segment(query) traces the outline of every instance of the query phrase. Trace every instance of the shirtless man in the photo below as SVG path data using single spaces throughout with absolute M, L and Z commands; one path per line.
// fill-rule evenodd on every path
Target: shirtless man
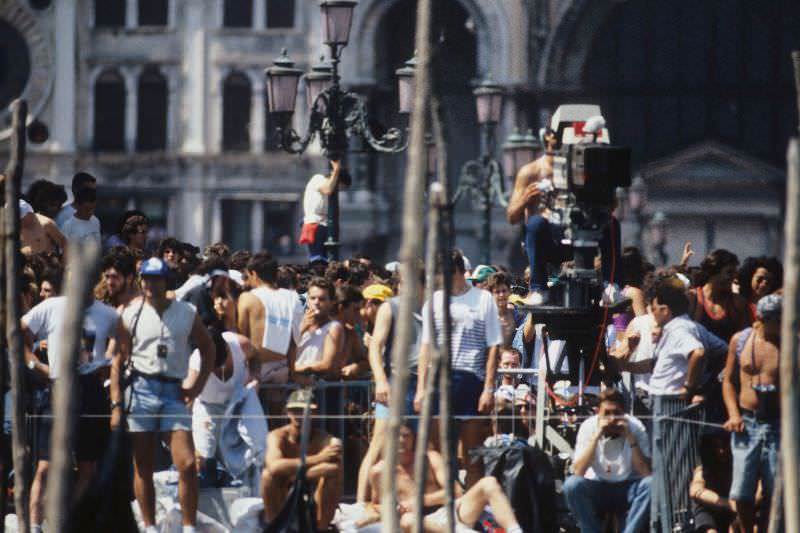
M 27 256 L 42 253 L 49 253 L 61 249 L 66 256 L 67 240 L 56 224 L 51 218 L 39 213 L 35 213 L 28 203 L 20 199 L 20 228 L 21 252 Z
M 485 507 L 489 505 L 500 527 L 508 533 L 522 533 L 509 501 L 495 477 L 489 476 L 483 478 L 455 501 L 455 509 L 456 531 L 471 530 L 473 525 L 478 521 Z M 415 521 L 414 502 L 417 484 L 414 477 L 415 434 L 407 424 L 400 427 L 398 446 L 398 464 L 396 472 L 398 503 L 398 511 L 401 516 L 401 528 L 406 532 L 413 531 Z M 424 507 L 426 511 L 439 507 L 437 511 L 424 517 L 424 531 L 428 533 L 444 533 L 446 529 L 446 515 L 444 486 L 446 482 L 443 459 L 437 451 L 427 451 L 429 470 L 424 491 Z M 360 527 L 380 521 L 380 485 L 384 464 L 382 460 L 371 469 L 370 477 L 372 500 L 367 506 L 364 518 L 356 525 Z M 457 496 L 460 491 L 457 483 L 455 488 Z
M 547 302 L 547 263 L 552 261 L 557 249 L 550 231 L 546 208 L 540 205 L 540 200 L 547 187 L 547 181 L 553 177 L 553 154 L 557 141 L 557 134 L 549 128 L 545 130 L 543 139 L 546 152 L 534 161 L 525 165 L 518 171 L 507 209 L 507 219 L 510 224 L 517 224 L 521 222 L 525 223 L 525 244 L 531 272 L 530 293 L 528 302 L 532 305 L 540 305 Z
M 264 502 L 264 517 L 267 522 L 274 520 L 283 507 L 296 476 L 300 463 L 302 424 L 304 409 L 312 391 L 302 389 L 293 391 L 286 404 L 286 411 L 290 423 L 268 433 L 267 449 L 264 468 L 261 481 L 261 491 Z M 340 440 L 329 435 L 323 430 L 312 427 L 306 457 L 306 478 L 312 483 L 313 495 L 316 506 L 316 518 L 318 530 L 323 531 L 329 528 L 342 494 L 343 482 L 342 445 Z M 311 399 L 310 414 L 315 414 L 317 408 L 312 395 Z
M 267 252 L 260 252 L 251 257 L 245 269 L 246 277 L 251 290 L 241 293 L 237 306 L 238 314 L 237 323 L 239 332 L 250 339 L 257 358 L 261 364 L 259 379 L 262 383 L 287 384 L 289 377 L 289 360 L 293 358 L 294 351 L 300 337 L 300 323 L 303 317 L 303 308 L 296 291 L 278 288 L 277 284 L 278 262 Z M 284 393 L 279 390 L 269 390 L 265 402 L 270 415 L 279 415 L 283 412 Z
M 729 418 L 725 423 L 725 428 L 732 432 L 731 443 L 733 458 L 733 475 L 729 498 L 734 501 L 744 531 L 750 532 L 754 531 L 755 492 L 760 479 L 763 493 L 763 502 L 770 502 L 777 468 L 780 439 L 779 380 L 779 366 L 782 296 L 774 294 L 762 298 L 757 305 L 757 320 L 752 328 L 748 328 L 734 335 L 731 340 L 724 374 L 723 397 Z M 767 529 L 769 503 L 761 512 L 763 523 L 759 524 L 758 531 Z

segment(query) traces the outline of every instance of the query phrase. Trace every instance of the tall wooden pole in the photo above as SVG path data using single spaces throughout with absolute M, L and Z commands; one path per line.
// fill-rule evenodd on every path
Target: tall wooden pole
M 431 94 L 431 109 L 434 137 L 437 149 L 437 171 L 441 179 L 441 192 L 442 204 L 447 206 L 442 211 L 440 247 L 439 254 L 441 258 L 443 283 L 442 290 L 442 341 L 440 345 L 440 359 L 439 369 L 440 435 L 445 473 L 446 519 L 447 531 L 455 531 L 454 504 L 455 463 L 453 425 L 450 414 L 451 410 L 451 331 L 452 327 L 450 309 L 452 268 L 451 253 L 453 245 L 453 206 L 451 202 L 449 176 L 447 172 L 447 158 L 448 148 L 443 109 L 436 85 Z
M 408 354 L 414 332 L 413 317 L 414 307 L 419 285 L 417 271 L 418 259 L 422 252 L 422 228 L 423 185 L 425 181 L 427 163 L 425 138 L 430 87 L 430 53 L 431 0 L 418 0 L 416 27 L 417 68 L 415 78 L 414 109 L 412 113 L 408 163 L 405 183 L 403 213 L 403 235 L 400 255 L 403 286 L 397 319 L 397 336 L 392 351 L 393 377 L 390 402 L 390 413 L 383 453 L 384 465 L 381 492 L 381 513 L 385 531 L 396 533 L 399 529 L 399 521 L 395 507 L 396 495 L 397 442 L 403 415 L 408 382 Z
M 5 220 L 6 216 L 5 206 L 0 207 L 0 287 L 5 287 L 6 280 L 5 273 Z M 0 515 L 4 514 L 7 505 L 8 481 L 8 474 L 12 467 L 10 464 L 3 463 L 3 467 L 0 473 Z M 4 391 L 8 378 L 6 373 L 10 360 L 7 358 L 0 362 L 0 412 L 4 417 L 5 411 L 5 395 Z M 6 310 L 3 302 L 0 302 L 0 332 L 6 332 Z M 6 354 L 6 342 L 5 335 L 0 335 L 0 354 Z M 5 179 L 4 176 L 0 182 L 0 194 L 4 196 Z M 5 520 L 0 518 L 0 533 L 5 533 Z
M 24 437 L 25 433 L 24 390 L 24 353 L 20 325 L 21 311 L 19 275 L 20 271 L 20 239 L 19 200 L 24 163 L 26 136 L 27 102 L 23 100 L 16 100 L 11 104 L 12 120 L 12 134 L 10 140 L 10 158 L 5 173 L 5 233 L 4 237 L 5 251 L 5 275 L 6 339 L 8 350 L 12 397 L 12 443 L 15 478 L 14 489 L 18 531 L 28 533 L 28 510 L 29 470 Z
M 424 505 L 424 496 L 427 479 L 428 464 L 427 457 L 429 434 L 433 403 L 433 395 L 441 362 L 440 351 L 433 312 L 433 305 L 429 305 L 426 314 L 422 318 L 426 323 L 425 327 L 435 334 L 431 335 L 429 352 L 431 363 L 426 376 L 425 393 L 418 426 L 415 455 L 414 476 L 416 483 L 415 508 L 415 533 L 423 533 Z M 437 256 L 440 250 L 440 235 L 441 231 L 440 214 L 447 200 L 442 196 L 442 185 L 438 181 L 432 183 L 429 189 L 428 222 L 428 229 L 425 268 L 426 276 L 425 301 L 433 302 L 436 285 Z
M 69 277 L 66 293 L 66 313 L 64 319 L 63 337 L 57 359 L 59 363 L 58 378 L 55 382 L 52 409 L 54 416 L 50 453 L 51 460 L 46 497 L 46 514 L 50 531 L 66 531 L 68 527 L 69 509 L 72 501 L 69 492 L 72 479 L 72 466 L 71 457 L 75 439 L 75 430 L 78 419 L 78 393 L 77 366 L 85 312 L 92 298 L 92 289 L 96 278 L 100 249 L 95 241 L 89 240 L 84 243 L 70 246 L 68 267 Z
M 798 459 L 800 435 L 800 389 L 800 377 L 798 373 L 798 331 L 800 327 L 800 293 L 798 285 L 800 281 L 800 138 L 794 137 L 790 141 L 787 153 L 788 164 L 786 198 L 785 240 L 783 301 L 780 370 L 781 380 L 781 447 L 784 494 L 785 528 L 792 532 L 800 531 L 800 478 L 798 478 Z M 798 95 L 798 111 L 800 115 L 800 51 L 793 51 L 792 55 L 796 88 Z

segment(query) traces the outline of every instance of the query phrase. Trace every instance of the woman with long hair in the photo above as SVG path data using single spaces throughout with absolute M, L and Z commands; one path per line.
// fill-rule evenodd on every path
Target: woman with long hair
M 738 273 L 739 293 L 747 302 L 751 322 L 756 319 L 756 307 L 758 300 L 767 295 L 775 292 L 782 287 L 783 277 L 783 268 L 781 262 L 775 257 L 760 256 L 762 257 L 749 257 L 743 263 Z

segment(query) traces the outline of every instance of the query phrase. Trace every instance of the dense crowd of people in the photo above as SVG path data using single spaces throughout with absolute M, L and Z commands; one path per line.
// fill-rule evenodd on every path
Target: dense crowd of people
M 321 216 L 306 220 L 302 237 L 313 251 L 308 264 L 281 264 L 267 251 L 233 250 L 221 242 L 202 249 L 173 238 L 148 243 L 149 219 L 139 211 L 124 212 L 116 233 L 103 241 L 94 211 L 97 199 L 94 177 L 78 172 L 72 182 L 73 203 L 67 204 L 64 188 L 43 180 L 33 183 L 21 204 L 23 330 L 30 397 L 26 407 L 36 424 L 30 510 L 33 531 L 41 531 L 49 458 L 53 384 L 58 380 L 66 303 L 64 292 L 68 272 L 64 253 L 74 244 L 92 238 L 104 247 L 103 259 L 84 318 L 78 360 L 80 411 L 81 416 L 74 453 L 78 495 L 92 477 L 111 428 L 124 423 L 132 438 L 135 496 L 147 532 L 155 531 L 156 513 L 153 477 L 163 437 L 178 475 L 184 531 L 194 531 L 199 486 L 220 483 L 220 465 L 232 479 L 260 460 L 265 522 L 277 519 L 300 467 L 303 409 L 335 418 L 349 412 L 352 402 L 373 416 L 370 440 L 356 465 L 344 466 L 345 435 L 336 434 L 336 425 L 313 422 L 306 458 L 306 476 L 312 484 L 319 530 L 329 528 L 342 497 L 344 477 L 357 477 L 356 501 L 363 503 L 362 526 L 379 520 L 383 448 L 393 376 L 392 359 L 402 283 L 396 261 L 382 266 L 363 254 L 341 261 L 327 261 L 319 248 Z M 566 503 L 581 531 L 601 531 L 605 513 L 619 513 L 627 533 L 649 528 L 652 477 L 664 465 L 652 464 L 651 420 L 667 397 L 704 405 L 706 420 L 698 445 L 701 461 L 689 486 L 672 488 L 690 492 L 696 531 L 765 530 L 776 471 L 780 429 L 777 397 L 782 268 L 775 258 L 738 258 L 726 249 L 714 250 L 695 268 L 689 243 L 680 264 L 656 269 L 634 246 L 620 250 L 618 277 L 606 279 L 614 300 L 628 303 L 607 322 L 603 390 L 587 388 L 586 396 L 597 412 L 579 423 L 570 475 L 562 485 Z M 471 528 L 490 505 L 496 524 L 510 533 L 523 531 L 501 487 L 468 452 L 525 437 L 535 415 L 537 381 L 496 371 L 544 367 L 542 361 L 558 361 L 566 343 L 552 339 L 526 303 L 545 303 L 547 274 L 555 255 L 538 255 L 520 276 L 501 265 L 473 265 L 456 249 L 448 259 L 451 263 L 452 416 L 457 419 L 458 459 L 465 476 L 457 486 L 456 519 Z M 420 413 L 434 343 L 442 341 L 443 293 L 438 289 L 430 302 L 417 293 L 406 414 Z M 398 506 L 404 529 L 413 527 L 415 417 L 410 417 L 401 429 L 398 450 Z M 440 441 L 434 429 L 425 490 L 426 530 L 444 531 L 445 485 Z M 338 390 L 319 383 L 373 380 L 374 397 L 342 400 Z M 575 402 L 575 388 L 554 386 L 545 397 L 551 411 Z M 546 222 L 538 215 L 528 217 L 530 247 L 540 246 Z M 322 197 L 335 189 L 341 170 L 335 162 L 330 175 L 317 181 Z M 491 413 L 512 414 L 524 423 L 510 430 L 501 418 L 489 423 Z M 524 200 L 508 209 L 525 209 L 538 194 L 531 189 Z M 245 417 L 246 423 L 230 424 L 232 413 L 262 415 Z M 426 278 L 421 266 L 416 271 L 423 286 Z

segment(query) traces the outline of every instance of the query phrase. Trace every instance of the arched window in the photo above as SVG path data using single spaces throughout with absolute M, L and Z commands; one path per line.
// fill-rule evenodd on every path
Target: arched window
M 266 28 L 293 28 L 295 17 L 295 0 L 261 0 L 266 2 Z
M 224 4 L 223 27 L 242 28 L 249 28 L 252 26 L 253 12 L 253 4 L 252 0 L 225 0 Z
M 168 22 L 168 0 L 138 0 L 138 26 L 167 26 Z
M 138 82 L 137 128 L 136 151 L 148 151 L 165 150 L 167 142 L 168 94 L 167 79 L 154 67 L 148 67 L 142 73 Z
M 125 117 L 126 95 L 125 83 L 123 78 L 116 70 L 105 70 L 96 80 L 94 90 L 94 150 L 99 151 L 125 151 Z
M 249 127 L 252 93 L 250 82 L 246 75 L 238 72 L 233 72 L 223 81 L 223 132 L 222 147 L 223 151 L 247 151 L 250 147 Z
M 94 4 L 95 16 L 95 27 L 125 27 L 126 5 L 126 0 L 95 0 Z

